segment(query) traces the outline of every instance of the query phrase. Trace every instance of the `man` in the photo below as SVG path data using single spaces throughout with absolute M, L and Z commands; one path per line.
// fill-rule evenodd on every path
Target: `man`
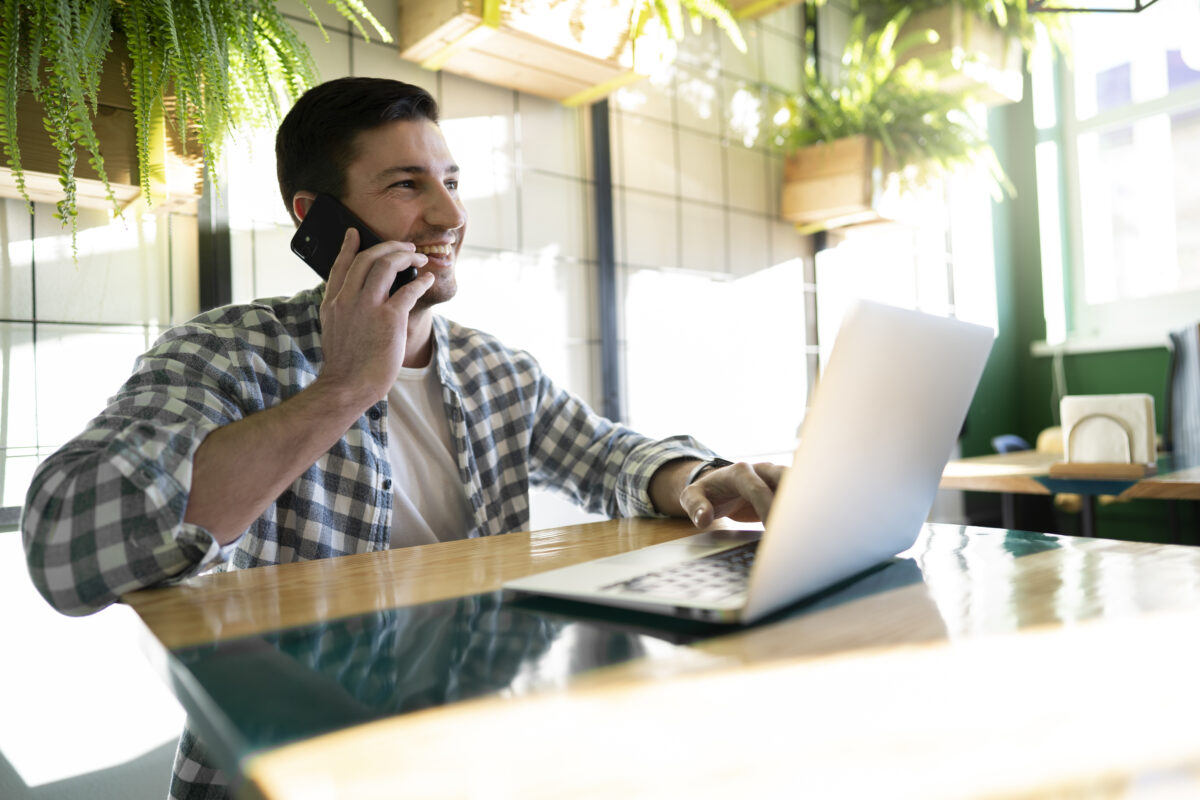
M 100 416 L 39 468 L 28 492 L 22 527 L 30 573 L 45 599 L 66 614 L 91 613 L 132 590 L 182 579 L 207 569 L 282 563 L 527 529 L 529 486 L 549 485 L 610 516 L 685 515 L 702 527 L 723 514 L 743 521 L 765 518 L 781 469 L 771 464 L 719 466 L 711 452 L 685 436 L 655 442 L 596 415 L 579 399 L 555 386 L 529 355 L 433 313 L 457 292 L 455 266 L 468 221 L 458 194 L 458 171 L 438 126 L 436 102 L 423 89 L 387 79 L 347 78 L 320 85 L 304 95 L 285 118 L 276 137 L 280 191 L 294 219 L 302 220 L 318 193 L 335 195 L 385 241 L 358 253 L 358 232 L 348 231 L 326 285 L 295 295 L 213 310 L 164 334 Z M 190 732 L 184 731 L 172 796 L 209 796 L 225 783 Z M 389 296 L 394 277 L 409 266 L 418 268 L 417 278 Z

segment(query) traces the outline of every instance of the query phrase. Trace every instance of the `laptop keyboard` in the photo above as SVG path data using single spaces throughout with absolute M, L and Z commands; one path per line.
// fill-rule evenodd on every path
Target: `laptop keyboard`
M 624 591 L 664 597 L 673 597 L 696 601 L 715 602 L 745 593 L 749 574 L 759 542 L 754 541 L 713 555 L 680 563 L 602 587 L 602 591 Z

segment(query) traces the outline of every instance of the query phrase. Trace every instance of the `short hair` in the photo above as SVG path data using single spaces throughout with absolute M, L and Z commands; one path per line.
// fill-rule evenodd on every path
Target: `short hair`
M 437 101 L 423 88 L 396 80 L 365 77 L 346 77 L 319 84 L 303 94 L 285 116 L 278 129 L 276 139 L 277 176 L 283 201 L 293 219 L 292 198 L 297 191 L 303 190 L 343 197 L 346 169 L 355 156 L 358 134 L 389 122 L 423 119 L 438 123 Z

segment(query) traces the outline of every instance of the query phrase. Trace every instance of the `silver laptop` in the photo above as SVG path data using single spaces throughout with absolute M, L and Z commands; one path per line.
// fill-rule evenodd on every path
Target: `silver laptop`
M 923 525 L 991 349 L 994 332 L 989 328 L 865 301 L 855 304 L 845 317 L 804 422 L 793 462 L 780 483 L 763 531 L 716 530 L 507 582 L 504 587 L 520 593 L 557 597 L 717 622 L 748 623 L 867 569 L 911 547 Z

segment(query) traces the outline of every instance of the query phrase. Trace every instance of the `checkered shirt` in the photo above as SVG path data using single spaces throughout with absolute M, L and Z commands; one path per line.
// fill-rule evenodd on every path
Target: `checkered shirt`
M 287 297 L 216 309 L 168 331 L 136 363 L 134 373 L 98 417 L 38 468 L 27 494 L 21 525 L 29 570 L 36 587 L 52 606 L 71 616 L 95 612 L 133 590 L 180 580 L 210 569 L 244 568 L 388 549 L 393 498 L 386 440 L 386 398 L 371 408 L 249 527 L 226 563 L 217 541 L 204 528 L 184 521 L 195 451 L 210 431 L 282 402 L 315 381 L 322 363 L 319 315 L 324 286 Z M 687 436 L 654 441 L 594 413 L 579 398 L 555 386 L 528 353 L 510 349 L 486 334 L 435 316 L 437 370 L 463 482 L 475 516 L 470 538 L 528 529 L 530 486 L 548 486 L 566 494 L 587 510 L 612 516 L 659 516 L 648 494 L 649 479 L 660 466 L 675 458 L 711 458 L 714 454 Z M 184 747 L 175 769 L 197 778 L 187 797 L 210 797 L 204 784 L 224 781 L 206 764 L 189 759 Z

